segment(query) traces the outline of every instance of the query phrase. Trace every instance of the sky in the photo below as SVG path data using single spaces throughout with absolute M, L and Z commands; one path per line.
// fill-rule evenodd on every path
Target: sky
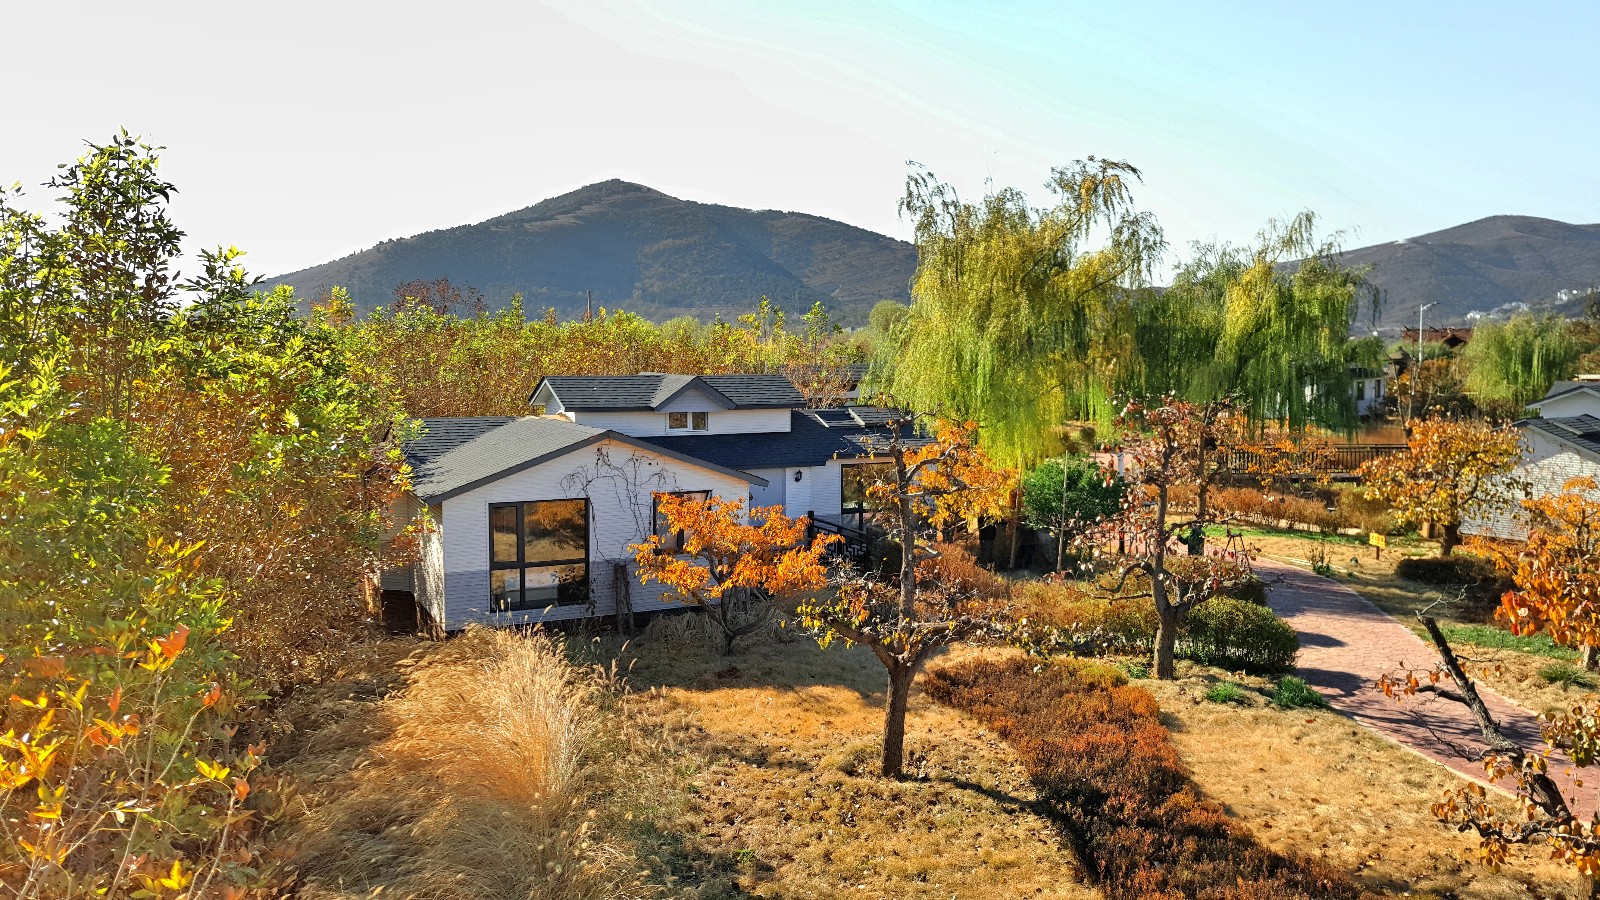
M 482 220 L 597 181 L 623 177 L 686 199 L 812 213 L 909 239 L 895 208 L 913 159 L 975 199 L 990 185 L 1019 187 L 1043 204 L 1050 167 L 1091 155 L 1129 161 L 1144 173 L 1135 201 L 1160 219 L 1176 260 L 1193 240 L 1247 243 L 1267 221 L 1310 209 L 1351 248 L 1409 237 L 1495 214 L 1516 213 L 1585 223 L 1600 222 L 1600 83 L 1594 58 L 1600 3 L 1354 2 L 946 2 L 650 0 L 530 3 L 430 2 L 117 3 L 7 3 L 0 78 L 10 89 L 0 131 L 0 184 L 23 183 L 30 206 L 47 208 L 54 168 L 122 127 L 164 147 L 163 172 L 180 189 L 172 208 L 188 249 L 236 244 L 256 274 L 281 274 L 356 252 L 383 240 Z

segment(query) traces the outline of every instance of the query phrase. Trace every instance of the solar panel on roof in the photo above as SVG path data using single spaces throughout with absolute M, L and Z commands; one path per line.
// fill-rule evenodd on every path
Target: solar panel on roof
M 828 428 L 844 427 L 857 427 L 859 423 L 848 409 L 830 409 L 819 409 L 812 411 L 814 416 Z

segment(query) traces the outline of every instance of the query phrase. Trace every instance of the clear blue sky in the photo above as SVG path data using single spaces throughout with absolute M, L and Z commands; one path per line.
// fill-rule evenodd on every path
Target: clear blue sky
M 67 10 L 36 2 L 8 9 L 0 76 L 11 89 L 0 135 L 0 182 L 40 183 L 88 139 L 124 126 L 168 147 L 164 170 L 182 191 L 174 210 L 193 247 L 237 243 L 258 273 L 275 274 L 357 251 L 387 238 L 475 221 L 605 178 L 626 177 L 686 198 L 812 212 L 904 237 L 909 231 L 894 212 L 910 158 L 975 195 L 992 181 L 1035 191 L 1052 165 L 1092 154 L 1129 160 L 1146 173 L 1137 201 L 1160 217 L 1176 253 L 1193 239 L 1249 240 L 1267 218 L 1314 208 L 1329 229 L 1353 230 L 1348 247 L 1402 238 L 1501 212 L 1600 222 L 1600 3 L 997 3 L 748 2 L 478 3 L 288 3 L 80 3 Z

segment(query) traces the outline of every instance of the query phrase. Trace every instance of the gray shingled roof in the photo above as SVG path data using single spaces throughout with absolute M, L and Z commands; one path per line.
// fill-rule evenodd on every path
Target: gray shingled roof
M 422 430 L 418 435 L 405 443 L 404 449 L 407 460 L 415 470 L 432 460 L 476 438 L 493 429 L 514 421 L 516 417 L 459 417 L 455 418 L 422 418 Z
M 646 438 L 648 443 L 725 466 L 744 470 L 822 465 L 833 458 L 854 459 L 871 456 L 874 446 L 881 452 L 892 436 L 888 428 L 839 425 L 832 427 L 826 425 L 811 411 L 795 410 L 791 416 L 791 431 L 786 433 L 763 433 L 671 436 Z M 927 439 L 909 434 L 907 443 L 914 445 L 926 443 Z M 823 417 L 836 418 L 841 411 L 828 410 Z
M 581 411 L 602 410 L 625 411 L 653 410 L 692 386 L 698 386 L 729 408 L 796 408 L 804 405 L 804 398 L 785 376 L 749 374 L 733 375 L 692 375 L 647 373 L 628 376 L 546 376 L 534 390 L 534 397 L 547 388 L 558 400 L 563 409 Z
M 1591 414 L 1573 417 L 1547 418 L 1537 418 L 1522 420 L 1517 425 L 1538 431 L 1573 447 L 1582 454 L 1600 462 L 1600 419 Z
M 485 431 L 480 435 L 434 458 L 416 471 L 412 478 L 413 492 L 419 497 L 430 501 L 443 499 L 602 439 L 606 431 L 553 418 L 523 417 Z
M 1554 382 L 1551 388 L 1539 402 L 1552 399 L 1585 388 L 1600 394 L 1600 382 L 1589 380 L 1567 380 Z
M 431 502 L 440 501 L 606 439 L 663 454 L 684 462 L 764 485 L 765 480 L 719 461 L 703 459 L 671 447 L 662 447 L 613 431 L 584 426 L 561 419 L 530 416 L 506 420 L 494 427 L 489 419 L 425 420 L 434 424 L 434 435 L 461 435 L 480 427 L 479 434 L 415 465 L 411 488 L 418 498 Z M 414 455 L 413 444 L 406 444 L 408 459 Z

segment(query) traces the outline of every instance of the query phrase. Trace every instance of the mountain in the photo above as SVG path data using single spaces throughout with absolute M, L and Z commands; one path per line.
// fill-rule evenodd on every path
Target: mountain
M 345 287 L 362 310 L 392 303 L 395 286 L 409 281 L 448 278 L 455 286 L 480 289 L 491 307 L 502 307 L 514 292 L 523 292 L 530 317 L 551 306 L 566 317 L 584 309 L 585 291 L 592 291 L 595 307 L 624 308 L 658 321 L 686 313 L 707 320 L 717 313 L 729 317 L 751 311 L 763 294 L 788 311 L 799 313 L 821 300 L 839 322 L 862 325 L 872 305 L 883 298 L 906 302 L 917 258 L 912 244 L 822 217 L 790 212 L 742 209 L 682 200 L 638 184 L 612 179 L 479 223 L 392 240 L 335 261 L 266 280 L 268 284 L 289 284 L 303 297 L 316 297 L 334 285 Z
M 1380 323 L 1386 332 L 1416 323 L 1420 304 L 1437 302 L 1426 314 L 1429 325 L 1468 323 L 1468 313 L 1489 313 L 1506 304 L 1526 303 L 1531 307 L 1572 313 L 1571 296 L 1600 283 L 1600 224 L 1576 225 L 1536 217 L 1499 215 L 1421 236 L 1346 252 L 1340 261 L 1346 266 L 1371 266 L 1370 280 L 1384 290 L 1385 300 Z

